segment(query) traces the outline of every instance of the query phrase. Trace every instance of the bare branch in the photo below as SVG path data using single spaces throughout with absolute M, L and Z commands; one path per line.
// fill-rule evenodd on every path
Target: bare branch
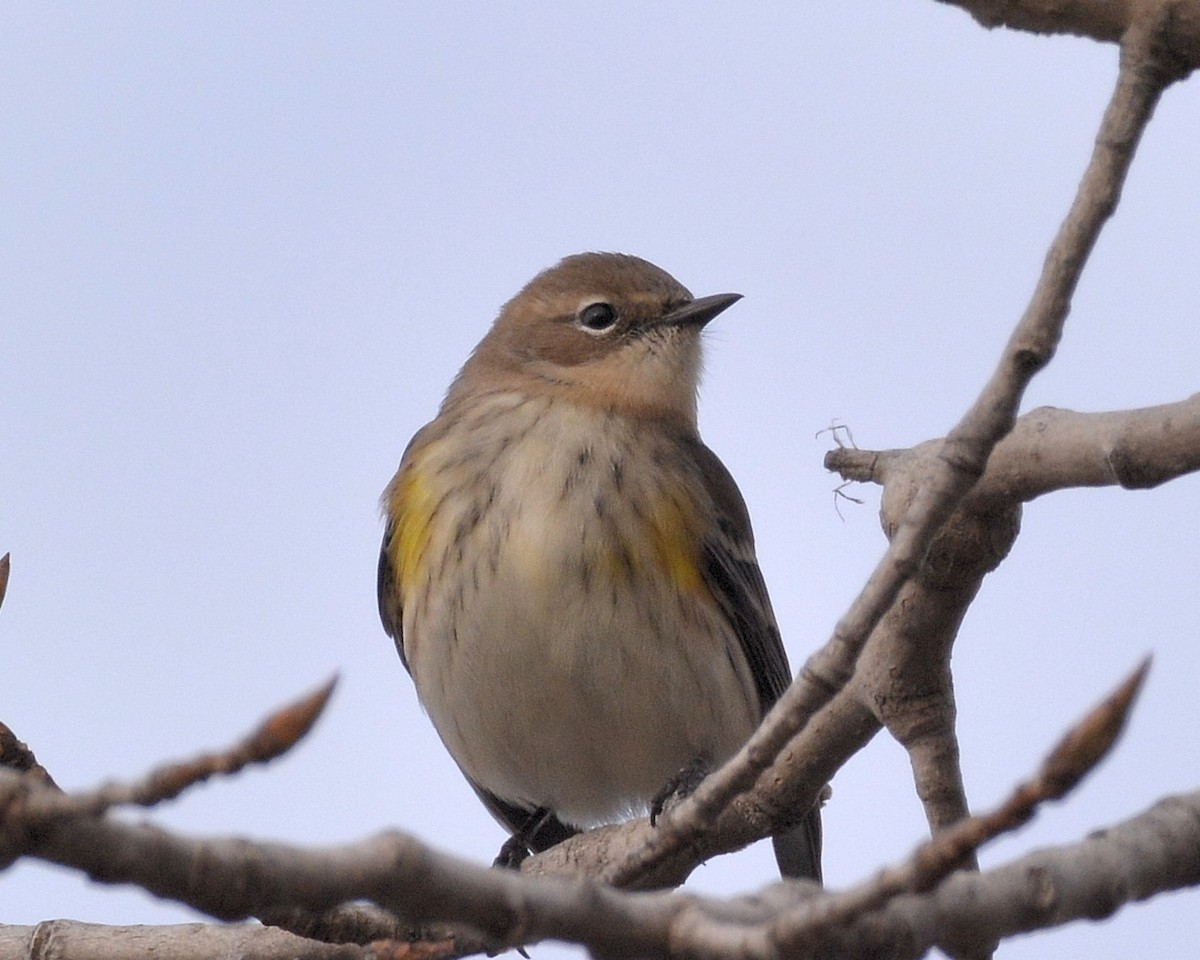
M 1121 824 L 1094 833 L 1076 844 L 1038 851 L 1012 863 L 981 874 L 958 872 L 929 894 L 900 897 L 841 941 L 846 956 L 862 956 L 854 942 L 859 936 L 879 944 L 905 944 L 891 956 L 898 958 L 918 958 L 935 946 L 952 955 L 960 955 L 972 946 L 1080 920 L 1099 920 L 1112 915 L 1124 904 L 1147 899 L 1159 893 L 1200 885 L 1200 792 L 1160 800 L 1150 810 Z
M 313 692 L 271 714 L 246 738 L 226 750 L 163 766 L 136 782 L 106 784 L 89 793 L 49 795 L 31 802 L 49 804 L 46 814 L 60 815 L 69 811 L 95 815 L 118 805 L 152 806 L 180 795 L 183 791 L 216 775 L 232 775 L 255 763 L 267 763 L 291 749 L 312 727 L 328 703 L 337 682 L 336 675 Z
M 982 503 L 1027 501 L 1051 491 L 1072 487 L 1117 485 L 1128 490 L 1147 489 L 1200 470 L 1200 393 L 1180 402 L 1133 410 L 1088 414 L 1047 407 L 1038 408 L 1023 416 L 1016 430 L 995 450 L 986 475 L 972 497 Z
M 1108 698 L 1089 713 L 1059 741 L 1032 780 L 1018 786 L 998 808 L 987 814 L 969 817 L 949 826 L 920 846 L 907 863 L 881 872 L 875 879 L 855 889 L 816 901 L 811 907 L 781 919 L 764 935 L 787 950 L 787 945 L 810 941 L 816 936 L 827 936 L 903 892 L 917 893 L 932 889 L 986 842 L 1027 822 L 1042 802 L 1063 797 L 1108 753 L 1126 722 L 1132 702 L 1143 681 L 1149 665 L 1148 659 Z
M 411 837 L 391 831 L 351 845 L 312 849 L 234 838 L 200 840 L 180 837 L 146 824 L 127 823 L 107 815 L 38 816 L 38 796 L 48 790 L 17 774 L 0 770 L 0 861 L 27 855 L 80 870 L 94 880 L 106 883 L 133 883 L 158 896 L 186 903 L 219 919 L 240 920 L 272 913 L 285 905 L 316 913 L 356 900 L 369 900 L 405 919 L 466 924 L 496 949 L 551 937 L 573 939 L 616 951 L 666 942 L 663 912 L 625 903 L 621 893 L 583 879 L 527 877 L 515 871 L 488 869 L 432 850 Z
M 422 957 L 428 960 L 442 960 L 489 952 L 494 946 L 465 926 L 416 924 L 404 921 L 394 914 L 372 904 L 357 902 L 343 904 L 328 910 L 316 912 L 294 907 L 287 907 L 261 912 L 258 917 L 263 923 L 283 929 L 297 936 L 326 943 L 371 945 L 377 955 Z
M 687 874 L 688 852 L 740 794 L 744 794 L 822 706 L 847 684 L 870 635 L 921 562 L 936 534 L 981 475 L 994 446 L 1012 429 L 1023 392 L 1034 375 L 1050 360 L 1060 339 L 1074 289 L 1102 227 L 1114 211 L 1139 139 L 1164 88 L 1176 76 L 1161 63 L 1162 17 L 1126 35 L 1117 84 L 1101 125 L 1095 148 L 1073 204 L 1051 246 L 1029 306 L 1006 345 L 998 367 L 971 408 L 930 457 L 925 481 L 891 540 L 887 552 L 825 646 L 807 661 L 797 678 L 742 750 L 698 787 L 694 794 L 664 814 L 650 843 L 604 873 L 615 884 L 662 885 Z M 765 836 L 772 824 L 758 825 Z
M 1040 407 L 1020 417 L 1011 433 L 993 451 L 986 470 L 963 509 L 989 510 L 1034 499 L 1049 492 L 1074 487 L 1120 486 L 1125 489 L 1147 489 L 1200 470 L 1200 393 L 1179 402 L 1132 410 L 1086 413 L 1051 407 Z M 824 465 L 848 480 L 886 484 L 900 471 L 910 469 L 909 462 L 920 459 L 927 444 L 908 450 L 869 451 L 840 447 L 827 452 Z
M 931 889 L 981 843 L 1026 821 L 1040 802 L 1061 796 L 1100 760 L 1118 736 L 1146 669 L 1145 663 L 1123 686 L 1062 739 L 1033 780 L 1021 786 L 993 813 L 963 821 L 921 846 L 909 861 L 844 894 L 817 897 L 814 885 L 793 883 L 781 886 L 779 895 L 726 902 L 673 894 L 628 894 L 582 879 L 528 877 L 517 872 L 485 869 L 433 851 L 409 837 L 390 832 L 349 846 L 316 850 L 242 840 L 187 840 L 142 824 L 129 824 L 104 815 L 35 816 L 40 805 L 27 801 L 49 789 L 16 774 L 0 772 L 0 809 L 4 810 L 3 837 L 12 854 L 29 853 L 49 861 L 72 866 L 103 882 L 129 882 L 227 919 L 301 911 L 334 911 L 324 919 L 326 938 L 335 935 L 330 921 L 340 913 L 358 938 L 365 929 L 402 934 L 392 945 L 375 944 L 381 952 L 411 954 L 411 938 L 427 932 L 396 927 L 368 907 L 339 905 L 365 899 L 409 921 L 454 923 L 478 932 L 478 940 L 443 932 L 421 946 L 421 956 L 447 958 L 488 943 L 494 948 L 554 938 L 585 944 L 594 952 L 620 955 L 677 952 L 731 956 L 788 956 L 870 931 L 877 922 L 873 914 L 900 894 Z M 732 944 L 736 951 L 713 954 L 713 944 Z M 829 949 L 827 956 L 852 955 Z
M 57 788 L 53 779 L 49 773 L 37 760 L 33 751 L 4 724 L 0 722 L 0 767 L 28 774 L 47 786 Z
M 1125 822 L 1094 833 L 1078 843 L 1036 851 L 1008 865 L 981 872 L 957 871 L 928 893 L 901 893 L 874 911 L 860 915 L 844 927 L 828 930 L 829 939 L 785 941 L 763 935 L 761 926 L 780 914 L 789 923 L 806 909 L 789 902 L 789 884 L 781 884 L 757 896 L 726 904 L 722 913 L 703 901 L 693 901 L 678 911 L 671 929 L 677 953 L 691 957 L 773 960 L 818 956 L 828 959 L 886 956 L 891 960 L 917 960 L 935 947 L 952 956 L 970 955 L 1008 937 L 1081 920 L 1104 920 L 1124 904 L 1200 884 L 1200 791 L 1160 800 L 1152 808 Z
M 857 691 L 862 703 L 910 753 L 917 789 L 933 831 L 965 814 L 953 727 L 955 709 L 948 661 L 960 622 L 984 575 L 1000 563 L 1013 542 L 1019 525 L 1019 502 L 1064 486 L 1119 484 L 1131 489 L 1154 485 L 1200 467 L 1200 399 L 1199 395 L 1182 402 L 1139 410 L 1092 414 L 1042 408 L 1020 417 L 1014 430 L 994 449 L 984 475 L 935 540 L 919 570 L 875 632 L 859 663 L 851 689 Z M 939 448 L 935 440 L 910 450 L 874 452 L 840 448 L 828 452 L 825 464 L 848 478 L 884 483 L 881 517 L 886 532 L 900 525 L 922 481 L 925 461 Z M 803 755 L 795 744 L 788 751 L 808 758 L 822 746 L 805 737 Z M 779 764 L 770 772 L 775 783 L 787 780 Z M 788 793 L 775 801 L 785 806 L 800 794 Z
M 270 762 L 288 751 L 310 731 L 328 703 L 337 682 L 336 675 L 319 688 L 298 700 L 279 709 L 269 716 L 247 737 L 227 750 L 158 769 L 139 782 L 127 785 L 116 784 L 103 788 L 90 798 L 95 812 L 120 804 L 150 806 L 175 797 L 189 787 L 202 782 L 215 775 L 233 775 L 252 764 Z
M 1141 20 L 1158 17 L 1163 20 L 1163 43 L 1170 51 L 1181 77 L 1200 65 L 1200 5 L 1193 0 L 1159 0 L 1155 2 L 1137 2 L 1125 0 L 1098 3 L 1093 0 L 941 0 L 946 3 L 963 8 L 980 24 L 990 29 L 1000 26 L 1041 34 L 1067 34 L 1107 42 L 1118 42 Z
M 282 931 L 258 926 L 221 926 L 197 923 L 159 926 L 107 926 L 58 919 L 31 926 L 0 926 L 0 957 L 68 957 L 72 960 L 124 960 L 131 957 L 153 957 L 157 960 L 211 960 L 215 957 L 252 957 L 256 960 L 377 960 L 378 953 L 356 946 L 332 945 L 307 941 Z
M 1062 797 L 1108 753 L 1126 722 L 1132 703 L 1148 669 L 1148 659 L 1109 697 L 1092 710 L 1059 741 L 1031 780 L 1018 786 L 1002 804 L 991 813 L 963 819 L 922 844 L 905 863 L 886 869 L 857 887 L 783 907 L 770 921 L 745 928 L 734 943 L 728 943 L 728 929 L 715 934 L 707 926 L 721 924 L 720 920 L 692 924 L 691 932 L 697 939 L 696 948 L 705 943 L 723 942 L 738 955 L 754 957 L 841 956 L 833 947 L 867 917 L 904 893 L 915 894 L 934 889 L 986 842 L 1027 822 L 1042 802 Z M 980 939 L 972 948 L 990 950 L 991 943 Z

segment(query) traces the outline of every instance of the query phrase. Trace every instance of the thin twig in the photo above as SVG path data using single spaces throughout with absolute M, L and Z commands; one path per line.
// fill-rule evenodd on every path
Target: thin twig
M 2 606 L 6 593 L 10 572 L 11 564 L 10 553 L 6 553 L 0 559 L 0 606 Z
M 19 739 L 7 725 L 0 723 L 0 767 L 5 767 L 32 776 L 47 786 L 57 789 L 57 786 L 48 771 L 38 762 L 34 753 L 24 742 Z
M 90 792 L 43 797 L 38 802 L 48 806 L 36 814 L 60 816 L 67 812 L 96 816 L 119 805 L 152 806 L 177 797 L 187 789 L 217 775 L 233 775 L 251 764 L 268 762 L 284 754 L 309 732 L 329 701 L 338 680 L 335 676 L 319 688 L 296 701 L 277 710 L 263 720 L 253 732 L 229 748 L 189 760 L 163 765 L 139 780 L 127 783 L 117 782 L 106 784 Z

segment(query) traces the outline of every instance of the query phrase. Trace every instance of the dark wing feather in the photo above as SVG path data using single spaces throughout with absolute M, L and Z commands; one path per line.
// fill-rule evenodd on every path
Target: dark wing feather
M 702 546 L 703 573 L 709 590 L 732 626 L 751 671 L 763 715 L 776 702 L 791 682 L 791 672 L 760 569 L 754 555 L 753 537 L 747 508 L 730 474 L 714 453 L 696 439 L 693 454 L 706 480 L 707 488 L 717 510 L 717 533 L 706 538 Z
M 706 584 L 734 630 L 751 672 L 764 716 L 791 683 L 791 672 L 754 549 L 753 536 L 747 508 L 729 472 L 714 453 L 696 438 L 693 452 L 717 511 L 717 534 L 706 538 L 702 546 L 702 560 Z M 819 801 L 806 812 L 796 825 L 772 837 L 777 861 L 783 877 L 807 878 L 820 882 L 822 830 Z
M 396 531 L 396 523 L 390 519 L 386 526 L 380 552 L 377 575 L 377 597 L 380 619 L 387 634 L 393 638 L 400 659 L 406 670 L 411 674 L 404 652 L 403 643 L 403 622 L 400 595 L 396 578 L 396 572 L 390 560 L 391 541 Z

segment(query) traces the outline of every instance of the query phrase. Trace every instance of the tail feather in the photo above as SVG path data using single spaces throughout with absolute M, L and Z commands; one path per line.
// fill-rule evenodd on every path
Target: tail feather
M 788 879 L 808 879 L 822 883 L 821 854 L 822 843 L 821 804 L 819 800 L 798 824 L 772 837 L 776 859 L 781 875 Z

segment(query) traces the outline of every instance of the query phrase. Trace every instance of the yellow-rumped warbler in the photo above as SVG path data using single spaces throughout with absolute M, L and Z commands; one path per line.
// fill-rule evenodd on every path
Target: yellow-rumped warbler
M 570 257 L 539 275 L 506 305 L 451 386 L 436 418 L 413 437 L 383 498 L 387 521 L 379 565 L 378 593 L 381 617 L 444 744 L 490 811 L 513 834 L 500 855 L 507 863 L 550 846 L 582 828 L 646 811 L 686 777 L 725 760 L 740 747 L 791 680 L 789 667 L 755 555 L 748 512 L 731 475 L 697 435 L 696 404 L 703 326 L 741 297 L 727 293 L 698 299 L 662 269 L 634 256 L 590 253 Z M 783 875 L 820 878 L 820 819 L 816 806 L 773 840 Z

